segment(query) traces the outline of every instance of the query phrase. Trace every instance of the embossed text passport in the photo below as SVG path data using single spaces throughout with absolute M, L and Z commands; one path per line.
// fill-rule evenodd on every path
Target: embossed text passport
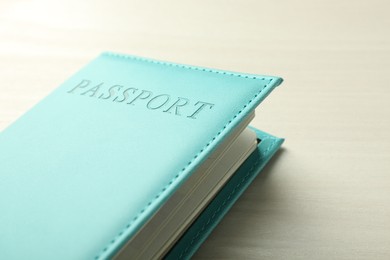
M 258 105 L 272 90 L 282 82 L 282 78 L 238 73 L 166 62 L 115 53 L 103 53 L 75 74 L 0 134 L 0 259 L 189 259 L 241 194 L 280 147 L 284 140 L 248 126 Z

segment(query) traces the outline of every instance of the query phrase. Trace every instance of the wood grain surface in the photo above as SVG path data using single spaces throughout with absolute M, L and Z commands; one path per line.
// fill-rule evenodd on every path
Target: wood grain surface
M 254 126 L 287 139 L 283 149 L 247 191 L 196 254 L 194 259 L 390 259 L 390 5 L 388 1 L 305 0 L 301 1 L 118 1 L 42 1 L 1 0 L 0 5 L 0 130 L 5 128 L 90 60 L 105 50 L 132 54 L 177 62 L 244 72 L 282 76 L 286 81 L 257 110 Z

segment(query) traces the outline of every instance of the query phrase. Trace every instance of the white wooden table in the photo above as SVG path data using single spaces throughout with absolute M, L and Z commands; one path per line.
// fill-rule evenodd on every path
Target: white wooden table
M 361 1 L 334 0 L 324 1 L 181 1 L 177 0 L 148 2 L 144 1 L 33 1 L 3 0 L 0 4 L 0 129 L 3 129 L 50 92 L 73 73 L 104 50 L 115 51 L 177 62 L 244 72 L 283 76 L 286 81 L 259 107 L 253 126 L 287 139 L 284 148 L 243 196 L 196 254 L 196 259 L 390 259 L 390 25 L 390 2 L 381 0 Z

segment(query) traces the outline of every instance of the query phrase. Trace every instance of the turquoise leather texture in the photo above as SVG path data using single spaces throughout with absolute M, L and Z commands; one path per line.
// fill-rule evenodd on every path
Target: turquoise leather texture
M 213 200 L 191 226 L 166 256 L 165 260 L 182 259 L 189 259 L 196 251 L 233 205 L 254 179 L 261 171 L 283 143 L 284 139 L 278 138 L 256 129 L 252 128 L 256 133 L 258 138 L 262 140 L 258 145 L 257 149 L 251 155 L 240 167 L 229 181 L 224 186 L 219 192 Z
M 190 66 L 110 53 L 103 53 L 69 79 L 0 134 L 0 259 L 104 259 L 112 257 L 130 237 L 145 223 L 179 186 L 258 104 L 281 82 L 280 78 L 236 73 Z

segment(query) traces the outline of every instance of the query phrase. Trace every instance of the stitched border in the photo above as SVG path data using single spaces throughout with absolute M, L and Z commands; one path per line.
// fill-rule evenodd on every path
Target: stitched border
M 213 223 L 212 221 L 217 215 L 225 205 L 232 197 L 232 196 L 236 191 L 246 180 L 250 175 L 252 175 L 255 169 L 259 164 L 263 158 L 258 158 L 248 172 L 241 180 L 232 190 L 229 194 L 225 199 L 213 213 L 211 216 L 203 225 L 192 239 L 191 242 L 187 246 L 180 254 L 177 259 L 182 259 L 187 252 L 194 243 L 207 229 L 206 229 L 209 224 Z M 273 141 L 264 152 L 265 153 L 260 153 L 264 156 L 266 156 L 270 150 L 274 147 L 277 142 L 277 139 L 275 138 L 270 137 L 266 139 L 273 139 Z
M 157 199 L 165 192 L 198 157 L 202 154 L 233 121 L 243 112 L 246 107 L 252 103 L 263 90 L 269 86 L 274 79 L 272 76 L 265 85 L 239 110 L 223 127 L 193 158 L 171 179 L 167 185 L 163 187 L 161 191 L 150 201 L 147 204 L 136 216 L 132 218 L 130 222 L 108 243 L 100 252 L 94 259 L 97 260 L 101 258 L 102 256 L 132 225 L 153 203 Z M 172 63 L 149 59 L 139 57 L 113 53 L 106 52 L 101 55 L 127 59 L 136 60 L 151 63 L 163 65 L 167 66 L 178 67 L 182 68 L 214 73 L 227 75 L 240 77 L 249 79 L 253 79 L 266 80 L 265 76 L 260 78 L 259 77 L 246 75 L 230 72 L 216 70 L 181 64 Z
M 258 77 L 254 75 L 238 73 L 227 71 L 213 69 L 194 66 L 187 65 L 183 64 L 174 63 L 163 61 L 155 60 L 147 58 L 140 57 L 121 54 L 109 52 L 105 52 L 101 55 L 106 56 L 108 56 L 120 58 L 136 60 L 151 63 L 169 66 L 173 67 L 177 67 L 194 70 L 208 72 L 220 74 L 233 76 L 245 78 L 250 79 L 255 79 L 266 80 L 266 78 L 264 77 Z

